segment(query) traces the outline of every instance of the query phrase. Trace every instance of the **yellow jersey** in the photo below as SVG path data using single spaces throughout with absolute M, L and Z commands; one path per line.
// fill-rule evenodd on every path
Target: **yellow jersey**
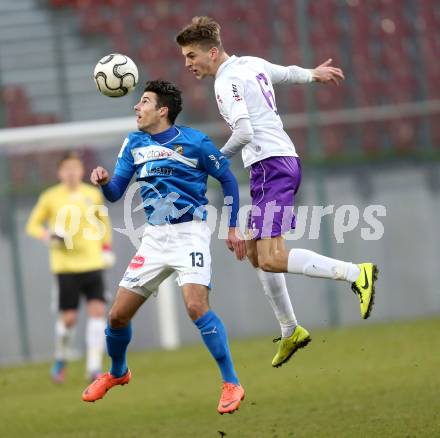
M 58 184 L 47 189 L 41 194 L 29 217 L 26 227 L 26 232 L 31 236 L 38 239 L 43 239 L 48 234 L 60 236 L 59 244 L 49 245 L 49 252 L 50 266 L 53 273 L 79 273 L 103 269 L 105 265 L 103 257 L 103 246 L 111 246 L 111 226 L 101 191 L 97 188 L 88 184 L 82 183 L 77 189 L 72 190 L 63 184 Z

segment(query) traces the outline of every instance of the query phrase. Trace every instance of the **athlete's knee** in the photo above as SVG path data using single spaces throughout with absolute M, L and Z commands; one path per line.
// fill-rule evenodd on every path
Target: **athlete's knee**
M 119 309 L 113 307 L 110 311 L 108 317 L 108 319 L 110 327 L 115 328 L 120 328 L 127 327 L 130 321 L 130 317 L 128 316 L 123 312 Z
M 276 272 L 274 273 L 282 272 L 286 272 L 285 266 L 286 264 L 282 252 L 278 252 L 274 254 L 258 254 L 258 265 L 263 271 L 268 272 Z
M 200 318 L 201 317 L 209 310 L 209 306 L 205 302 L 196 300 L 195 301 L 191 301 L 186 303 L 186 306 L 187 312 L 189 316 L 193 321 Z
M 258 264 L 260 268 L 264 271 L 269 272 L 276 272 L 274 273 L 283 272 L 287 272 L 287 267 L 288 255 L 287 251 L 283 248 L 279 248 L 266 251 L 258 251 Z
M 260 267 L 263 271 L 268 272 L 277 272 L 275 263 L 274 262 L 270 257 L 259 255 L 258 258 L 258 267 Z

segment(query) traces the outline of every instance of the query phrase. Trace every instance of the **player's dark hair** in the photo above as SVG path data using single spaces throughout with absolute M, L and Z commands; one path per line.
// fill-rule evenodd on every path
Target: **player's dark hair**
M 147 81 L 144 92 L 154 92 L 157 96 L 157 104 L 156 108 L 164 107 L 168 107 L 168 119 L 171 124 L 174 124 L 175 120 L 182 109 L 182 101 L 181 92 L 176 86 L 169 82 L 160 80 Z
M 82 163 L 82 161 L 81 157 L 79 153 L 75 151 L 70 151 L 66 153 L 59 159 L 57 166 L 57 169 L 59 169 L 65 161 L 72 160 L 77 160 Z
M 208 50 L 216 46 L 222 52 L 223 48 L 220 35 L 220 30 L 221 28 L 219 24 L 211 18 L 206 16 L 196 16 L 192 18 L 192 22 L 181 30 L 179 34 L 175 38 L 178 45 L 183 47 L 194 44 L 200 45 L 204 50 Z

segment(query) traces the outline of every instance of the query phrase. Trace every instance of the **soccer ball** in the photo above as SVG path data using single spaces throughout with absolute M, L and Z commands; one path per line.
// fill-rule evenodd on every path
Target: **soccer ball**
M 136 64 L 127 56 L 120 54 L 109 54 L 98 61 L 98 62 L 94 70 L 94 80 L 99 91 L 103 94 L 110 97 L 121 97 L 133 91 L 138 82 L 138 70 Z

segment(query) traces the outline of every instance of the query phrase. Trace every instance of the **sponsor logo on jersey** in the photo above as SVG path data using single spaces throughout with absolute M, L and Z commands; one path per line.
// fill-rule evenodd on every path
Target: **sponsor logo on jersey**
M 146 147 L 137 148 L 132 150 L 133 159 L 135 164 L 141 164 L 141 163 L 153 160 L 166 159 L 170 158 L 174 155 L 174 151 L 170 149 L 164 147 L 154 146 L 148 146 Z
M 213 155 L 209 155 L 209 159 L 214 162 L 214 165 L 218 171 L 219 167 L 220 169 L 220 164 L 216 157 Z
M 236 101 L 241 101 L 242 99 L 242 98 L 239 93 L 236 85 L 234 84 L 232 84 L 232 88 L 233 96 Z
M 140 255 L 135 255 L 137 256 L 134 256 L 129 265 L 129 268 L 133 269 L 137 269 L 141 268 L 144 264 L 145 263 L 145 259 L 144 257 Z
M 178 150 L 169 149 L 169 148 L 161 146 L 152 145 L 150 146 L 145 146 L 138 148 L 136 148 L 131 151 L 135 165 L 140 165 L 147 162 L 157 160 L 166 159 L 179 162 L 193 168 L 197 167 L 198 160 L 195 158 L 184 157 L 183 152 L 183 146 L 177 144 L 176 146 Z
M 151 176 L 172 176 L 173 174 L 173 169 L 164 167 L 153 167 L 149 169 L 146 168 L 147 165 L 145 165 L 140 174 L 140 177 Z

